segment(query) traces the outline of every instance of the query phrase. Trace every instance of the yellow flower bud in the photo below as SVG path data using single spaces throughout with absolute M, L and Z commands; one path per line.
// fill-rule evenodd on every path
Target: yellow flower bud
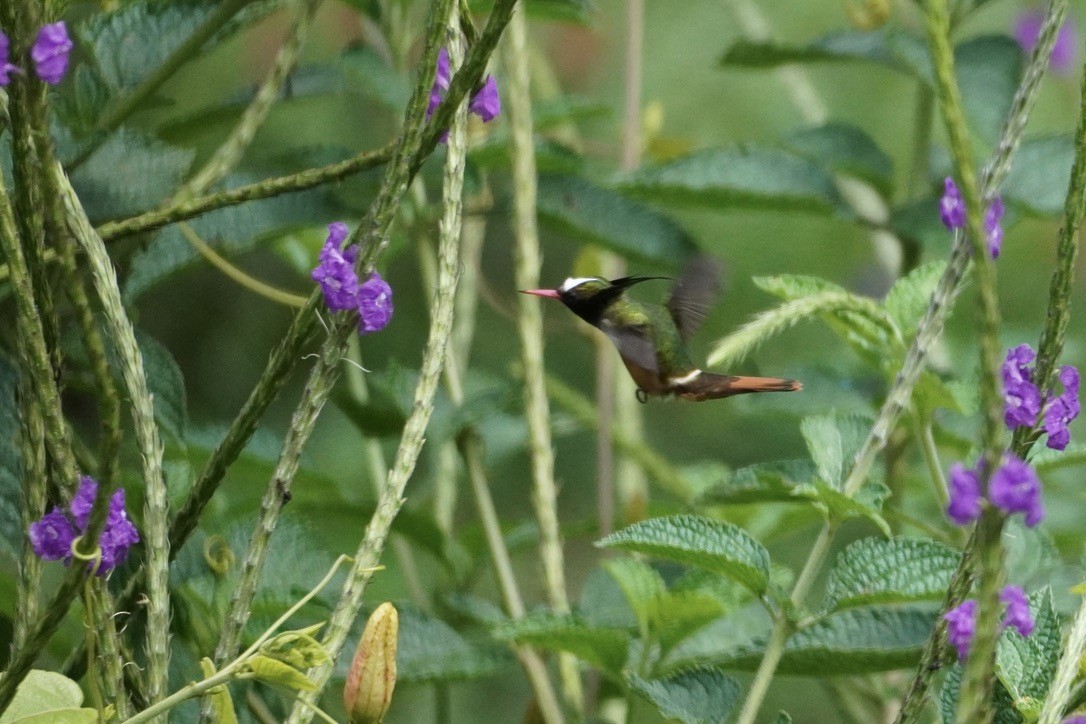
M 391 603 L 386 602 L 379 606 L 368 619 L 350 668 L 344 690 L 344 700 L 348 721 L 352 724 L 376 724 L 382 721 L 390 706 L 397 675 L 396 660 L 398 637 L 398 613 Z

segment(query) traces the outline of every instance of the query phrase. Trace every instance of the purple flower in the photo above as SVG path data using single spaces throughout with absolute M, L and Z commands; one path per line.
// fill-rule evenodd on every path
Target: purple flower
M 347 225 L 342 222 L 334 222 L 328 226 L 328 235 L 319 257 L 319 262 L 310 277 L 317 282 L 321 288 L 326 305 L 333 311 L 344 311 L 358 308 L 358 280 L 354 267 L 357 254 L 357 247 L 353 246 L 341 251 L 340 246 L 348 235 Z
M 31 56 L 35 64 L 37 75 L 44 81 L 52 85 L 56 85 L 60 83 L 67 69 L 69 61 L 69 55 L 73 45 L 68 35 L 64 20 L 59 22 L 45 25 L 41 28 L 31 49 Z
M 1005 212 L 1005 208 L 1000 196 L 996 196 L 986 210 L 984 218 L 984 226 L 987 237 L 990 255 L 994 259 L 998 258 L 1001 248 L 1003 237 L 1003 231 L 1000 224 Z
M 1009 350 L 1001 369 L 1004 388 L 1004 417 L 1006 426 L 1012 430 L 1020 426 L 1030 427 L 1034 425 L 1041 410 L 1041 396 L 1040 391 L 1033 381 L 1029 365 L 1036 356 L 1029 345 L 1023 344 Z
M 947 511 L 948 516 L 955 524 L 963 526 L 976 520 L 981 515 L 981 493 L 980 484 L 976 471 L 968 469 L 959 463 L 955 463 L 950 469 L 950 499 Z
M 977 602 L 971 599 L 965 601 L 955 608 L 948 611 L 943 617 L 947 622 L 947 641 L 957 649 L 960 661 L 964 661 L 968 653 L 975 630 L 977 610 Z
M 1009 514 L 1020 512 L 1025 514 L 1025 522 L 1028 527 L 1033 527 L 1043 519 L 1044 515 L 1040 481 L 1035 472 L 1024 462 L 1009 452 L 1004 457 L 1002 466 L 995 471 L 988 482 L 988 497 L 992 504 Z
M 1064 392 L 1049 402 L 1045 410 L 1044 421 L 1045 430 L 1048 435 L 1046 443 L 1047 447 L 1058 450 L 1065 449 L 1070 439 L 1068 424 L 1077 417 L 1080 411 L 1079 394 L 1080 378 L 1077 370 L 1074 366 L 1064 365 L 1057 376 L 1064 387 Z
M 393 314 L 392 293 L 391 287 L 377 272 L 373 272 L 367 281 L 361 285 L 357 292 L 358 302 L 358 310 L 360 315 L 358 330 L 361 335 L 382 330 L 389 322 Z
M 9 55 L 10 45 L 9 38 L 0 30 L 0 86 L 6 86 L 10 81 L 10 74 L 14 72 L 21 72 L 20 68 L 14 65 L 9 62 Z
M 78 489 L 69 506 L 67 515 L 58 506 L 40 520 L 30 525 L 28 533 L 34 552 L 44 560 L 63 560 L 67 565 L 72 560 L 72 542 L 85 531 L 98 486 L 92 478 L 83 475 Z M 102 558 L 97 574 L 104 575 L 125 559 L 129 548 L 140 540 L 138 531 L 127 517 L 125 506 L 125 494 L 123 489 L 117 489 L 111 498 L 105 524 L 98 543 Z
M 440 48 L 438 56 L 435 80 L 430 93 L 429 103 L 426 114 L 427 120 L 431 117 L 444 98 L 449 86 L 451 79 L 451 73 L 449 56 L 445 48 Z
M 964 227 L 966 219 L 966 210 L 958 188 L 952 178 L 946 177 L 944 183 L 945 192 L 940 201 L 940 218 L 949 231 Z
M 1059 30 L 1053 47 L 1050 63 L 1054 72 L 1063 73 L 1070 71 L 1076 60 L 1078 48 L 1076 29 L 1072 20 L 1068 17 Z M 1015 39 L 1026 53 L 1032 53 L 1037 44 L 1044 17 L 1044 12 L 1038 8 L 1020 13 L 1015 22 L 1013 34 Z
M 40 520 L 30 524 L 28 534 L 33 549 L 36 555 L 46 561 L 70 559 L 71 555 L 71 544 L 78 535 L 69 519 L 59 507 L 55 507 Z
M 1021 636 L 1028 637 L 1034 629 L 1034 623 L 1030 612 L 1028 600 L 1024 592 L 1019 586 L 1008 585 L 1003 588 L 999 599 L 1006 604 L 1006 608 L 1003 621 L 1003 628 L 1015 628 Z
M 1065 719 L 1062 724 L 1086 724 L 1086 715 L 1074 715 Z
M 488 76 L 482 88 L 472 97 L 469 107 L 470 112 L 474 113 L 481 118 L 483 122 L 488 122 L 501 113 L 501 105 L 497 85 L 493 76 Z

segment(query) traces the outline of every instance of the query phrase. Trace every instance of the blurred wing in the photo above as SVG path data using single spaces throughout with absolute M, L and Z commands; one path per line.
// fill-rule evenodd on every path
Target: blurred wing
M 724 265 L 717 260 L 706 255 L 698 255 L 689 261 L 679 278 L 667 303 L 667 308 L 678 328 L 683 339 L 689 339 L 701 324 L 721 290 L 721 275 Z
M 604 319 L 599 328 L 610 338 L 624 359 L 628 360 L 651 372 L 658 372 L 658 367 L 656 351 L 649 325 L 631 325 L 617 326 Z

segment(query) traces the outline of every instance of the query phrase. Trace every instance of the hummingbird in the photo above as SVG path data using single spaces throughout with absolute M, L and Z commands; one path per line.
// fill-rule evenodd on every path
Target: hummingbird
M 694 365 L 686 342 L 700 325 L 719 290 L 721 265 L 709 257 L 697 256 L 687 265 L 673 287 L 666 305 L 640 302 L 625 297 L 626 289 L 650 280 L 671 280 L 660 276 L 631 276 L 608 280 L 598 277 L 567 278 L 559 288 L 522 290 L 522 293 L 559 300 L 572 312 L 601 331 L 614 343 L 627 370 L 638 387 L 637 399 L 644 404 L 650 396 L 674 396 L 684 400 L 701 401 L 748 393 L 801 390 L 803 385 L 791 379 L 725 375 L 706 372 Z

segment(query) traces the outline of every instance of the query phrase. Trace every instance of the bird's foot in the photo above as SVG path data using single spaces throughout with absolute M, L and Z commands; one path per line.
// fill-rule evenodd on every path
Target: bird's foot
M 640 403 L 645 404 L 647 403 L 649 396 L 648 392 L 644 389 L 638 388 L 635 393 L 635 397 Z

